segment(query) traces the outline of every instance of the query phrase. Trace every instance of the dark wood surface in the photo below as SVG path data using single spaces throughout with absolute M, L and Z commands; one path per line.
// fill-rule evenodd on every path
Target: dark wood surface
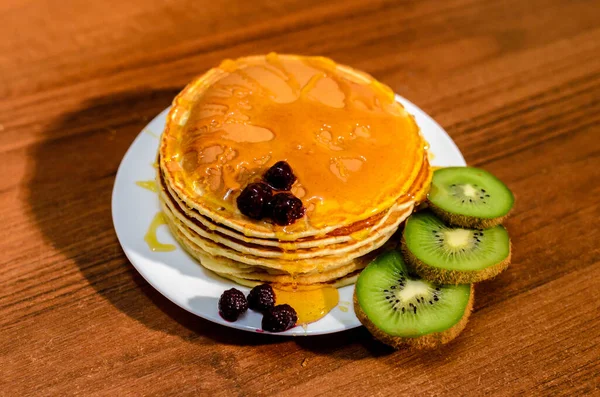
M 353 1 L 280 0 L 266 1 L 96 1 L 4 0 L 0 2 L 0 326 L 0 395 L 293 395 L 571 395 L 600 393 L 600 198 L 600 2 L 541 0 Z M 282 338 L 240 332 L 204 321 L 176 307 L 149 286 L 125 259 L 113 230 L 110 211 L 111 188 L 121 158 L 136 135 L 152 117 L 167 106 L 184 84 L 222 59 L 269 51 L 323 55 L 369 72 L 427 111 L 450 133 L 470 164 L 486 168 L 508 183 L 517 196 L 517 207 L 507 225 L 514 244 L 513 265 L 497 279 L 477 285 L 475 310 L 464 333 L 450 345 L 432 352 L 392 351 L 372 340 L 363 328 L 329 336 Z

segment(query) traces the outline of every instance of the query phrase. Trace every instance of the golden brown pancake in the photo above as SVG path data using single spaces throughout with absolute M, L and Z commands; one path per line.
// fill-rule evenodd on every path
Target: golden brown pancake
M 248 283 L 259 281 L 310 284 L 336 284 L 336 280 L 349 279 L 366 264 L 364 259 L 381 249 L 418 202 L 424 199 L 429 186 L 431 175 L 426 144 L 414 120 L 394 98 L 392 90 L 368 75 L 324 58 L 270 54 L 225 61 L 190 83 L 175 99 L 160 141 L 157 179 L 162 207 L 172 231 L 185 248 L 203 265 L 226 277 Z M 281 160 L 288 161 L 297 177 L 291 192 L 301 199 L 306 209 L 305 216 L 289 226 L 277 226 L 268 219 L 256 220 L 248 218 L 237 209 L 236 198 L 247 184 L 258 180 L 270 166 Z

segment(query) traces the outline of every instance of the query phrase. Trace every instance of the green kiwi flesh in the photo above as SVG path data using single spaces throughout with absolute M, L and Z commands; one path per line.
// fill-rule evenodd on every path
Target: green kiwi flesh
M 358 319 L 377 339 L 396 348 L 408 346 L 420 349 L 435 348 L 454 339 L 465 327 L 473 305 L 473 285 L 437 285 L 410 273 L 399 251 L 389 251 L 380 255 L 361 272 L 356 284 L 354 296 L 354 306 Z
M 509 236 L 505 228 L 499 225 L 489 229 L 470 229 L 448 226 L 429 211 L 422 211 L 412 215 L 407 219 L 402 240 L 402 252 L 406 260 L 420 276 L 434 282 L 445 284 L 454 284 L 473 283 L 492 278 L 507 268 L 510 263 L 511 253 L 511 246 Z
M 441 218 L 448 223 L 459 226 L 474 228 L 490 228 L 499 224 L 506 218 L 514 204 L 514 197 L 512 193 L 504 183 L 490 173 L 481 169 L 472 167 L 449 167 L 436 170 L 433 175 L 431 187 L 428 197 L 428 201 L 432 210 Z

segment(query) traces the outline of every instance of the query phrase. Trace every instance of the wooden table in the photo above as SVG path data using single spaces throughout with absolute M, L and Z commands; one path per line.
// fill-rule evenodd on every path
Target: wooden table
M 545 0 L 354 1 L 279 0 L 267 1 L 94 1 L 4 0 L 0 2 L 0 306 L 0 395 L 158 395 L 171 394 L 224 396 L 287 395 L 299 396 L 332 395 L 569 395 L 600 392 L 600 234 L 597 222 L 600 214 L 600 2 Z M 121 158 L 136 135 L 191 78 L 226 58 L 270 51 L 324 55 L 369 72 L 426 110 L 451 134 L 470 164 L 486 168 L 508 183 L 517 196 L 517 208 L 507 225 L 514 243 L 513 265 L 497 279 L 478 285 L 474 312 L 465 332 L 450 345 L 433 352 L 392 351 L 375 341 L 361 328 L 330 336 L 285 338 L 246 333 L 209 323 L 176 307 L 147 284 L 124 257 L 113 230 L 110 209 L 111 188 Z

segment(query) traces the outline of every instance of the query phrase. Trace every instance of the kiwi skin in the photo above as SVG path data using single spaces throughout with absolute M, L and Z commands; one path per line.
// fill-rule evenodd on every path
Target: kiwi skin
M 481 218 L 452 213 L 436 206 L 435 204 L 428 200 L 429 208 L 433 211 L 435 215 L 446 223 L 450 225 L 473 229 L 488 229 L 501 224 L 506 220 L 512 211 L 512 208 L 506 215 L 495 218 Z
M 509 240 L 509 252 L 506 258 L 502 261 L 494 265 L 481 270 L 471 271 L 449 270 L 430 266 L 421 261 L 408 249 L 403 235 L 401 242 L 401 251 L 405 260 L 418 275 L 422 278 L 437 284 L 471 284 L 490 279 L 496 276 L 507 268 L 511 264 L 512 245 Z
M 431 333 L 418 337 L 413 338 L 392 336 L 382 331 L 373 324 L 362 309 L 358 301 L 355 289 L 353 297 L 354 308 L 356 316 L 366 329 L 377 339 L 383 343 L 396 349 L 407 348 L 417 350 L 425 350 L 434 349 L 451 341 L 457 337 L 463 330 L 466 326 L 474 304 L 474 285 L 471 285 L 469 299 L 462 318 L 453 326 L 442 332 Z

